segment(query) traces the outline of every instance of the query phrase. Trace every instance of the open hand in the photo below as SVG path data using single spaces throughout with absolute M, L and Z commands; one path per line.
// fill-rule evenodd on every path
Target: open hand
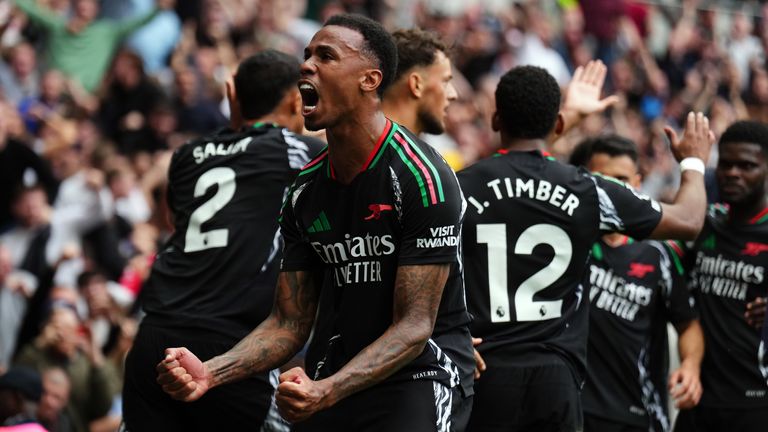
M 594 60 L 587 63 L 587 65 L 578 67 L 575 71 L 572 80 L 567 88 L 563 105 L 563 110 L 575 112 L 582 116 L 598 113 L 603 111 L 620 100 L 615 94 L 602 99 L 600 98 L 607 72 L 607 68 L 603 62 L 598 60 Z
M 700 112 L 698 113 L 690 112 L 687 117 L 685 129 L 682 138 L 678 138 L 678 136 L 672 128 L 668 126 L 663 129 L 670 141 L 672 151 L 677 161 L 679 162 L 688 157 L 695 157 L 700 159 L 706 163 L 709 156 L 711 147 L 715 140 L 714 133 L 710 130 L 709 119 Z

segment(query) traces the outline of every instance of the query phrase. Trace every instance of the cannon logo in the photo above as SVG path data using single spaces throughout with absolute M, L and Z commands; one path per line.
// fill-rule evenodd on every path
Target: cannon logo
M 366 220 L 379 220 L 382 212 L 386 211 L 390 211 L 394 208 L 390 205 L 386 204 L 371 204 L 367 207 L 372 213 L 368 216 L 363 219 Z
M 655 266 L 648 264 L 631 262 L 630 265 L 630 269 L 626 275 L 639 278 L 643 278 L 649 273 L 655 271 Z
M 741 251 L 741 255 L 756 256 L 763 252 L 768 251 L 768 244 L 761 243 L 755 242 L 747 242 L 744 249 Z

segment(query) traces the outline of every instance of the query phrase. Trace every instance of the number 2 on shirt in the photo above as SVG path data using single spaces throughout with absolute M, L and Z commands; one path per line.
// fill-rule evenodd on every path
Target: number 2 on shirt
M 526 229 L 519 237 L 514 248 L 514 253 L 520 255 L 530 255 L 538 244 L 546 244 L 554 248 L 555 254 L 550 263 L 527 279 L 515 290 L 514 303 L 517 321 L 541 321 L 561 317 L 563 300 L 541 301 L 534 301 L 533 298 L 536 293 L 547 288 L 564 274 L 570 263 L 572 256 L 572 243 L 566 232 L 559 227 L 549 224 L 537 224 Z M 477 229 L 477 242 L 487 244 L 488 254 L 488 269 L 490 312 L 492 323 L 511 322 L 507 277 L 507 237 L 505 224 L 478 224 Z
M 235 178 L 236 174 L 233 169 L 226 167 L 217 167 L 207 171 L 200 176 L 196 183 L 194 191 L 194 197 L 201 197 L 211 186 L 218 185 L 216 193 L 193 212 L 190 216 L 185 238 L 184 252 L 196 252 L 212 248 L 227 247 L 229 229 L 216 229 L 204 232 L 201 231 L 201 225 L 211 219 L 233 198 L 236 188 Z

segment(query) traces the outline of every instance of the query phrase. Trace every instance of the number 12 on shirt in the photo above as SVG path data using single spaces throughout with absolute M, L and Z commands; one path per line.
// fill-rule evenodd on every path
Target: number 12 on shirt
M 562 228 L 549 224 L 537 224 L 526 229 L 517 240 L 514 247 L 514 255 L 531 255 L 536 246 L 543 244 L 551 246 L 555 252 L 552 262 L 521 283 L 514 292 L 514 304 L 517 321 L 539 321 L 559 318 L 562 313 L 562 300 L 534 301 L 534 295 L 547 288 L 566 272 L 572 257 L 572 244 L 568 235 Z M 508 264 L 506 224 L 477 224 L 477 243 L 487 244 L 490 314 L 492 322 L 498 323 L 511 321 L 508 283 L 507 278 Z

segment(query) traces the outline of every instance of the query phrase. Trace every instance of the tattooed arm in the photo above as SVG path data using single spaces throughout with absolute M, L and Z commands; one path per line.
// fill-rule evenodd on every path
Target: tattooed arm
M 317 381 L 310 380 L 301 368 L 295 368 L 281 374 L 276 399 L 281 413 L 286 420 L 293 422 L 304 420 L 316 412 L 329 407 L 348 396 L 379 383 L 416 358 L 423 350 L 432 333 L 444 286 L 448 277 L 450 266 L 446 264 L 402 266 L 398 268 L 394 289 L 393 322 L 381 336 L 360 352 L 335 374 L 325 379 Z
M 312 272 L 298 272 L 282 272 L 279 276 L 273 309 L 269 317 L 228 352 L 202 363 L 195 355 L 185 348 L 170 348 L 166 350 L 166 357 L 157 366 L 158 382 L 167 393 L 176 399 L 186 401 L 198 400 L 209 388 L 245 378 L 255 373 L 266 371 L 283 364 L 297 352 L 307 340 L 314 320 L 319 288 L 315 283 Z

